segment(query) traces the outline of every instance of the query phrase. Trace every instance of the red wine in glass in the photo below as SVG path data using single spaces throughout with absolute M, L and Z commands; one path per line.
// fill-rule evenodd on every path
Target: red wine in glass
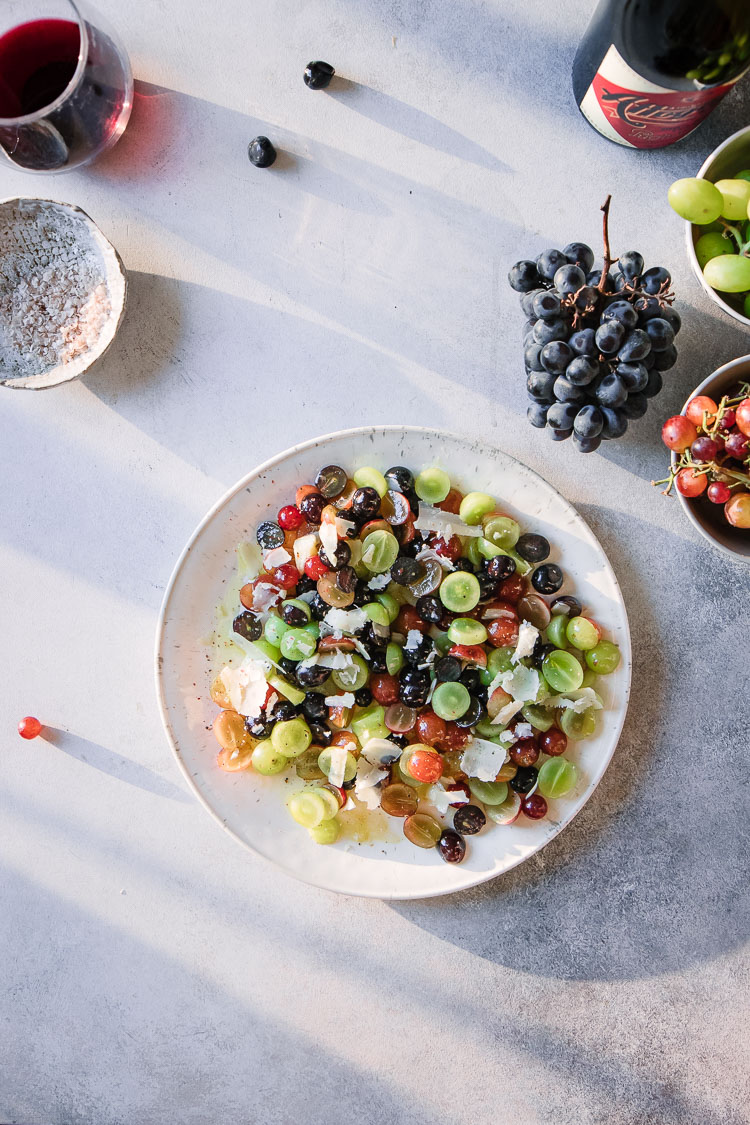
M 125 128 L 132 100 L 132 78 L 127 57 L 112 32 L 102 30 L 100 17 L 69 0 L 53 4 L 57 12 L 68 8 L 73 18 L 38 18 L 14 25 L 0 34 L 0 146 L 15 165 L 31 171 L 61 171 L 88 162 L 115 141 Z M 45 6 L 28 1 L 28 10 Z

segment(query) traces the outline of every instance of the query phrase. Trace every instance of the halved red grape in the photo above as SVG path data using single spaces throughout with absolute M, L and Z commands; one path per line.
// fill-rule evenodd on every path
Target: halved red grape
M 416 710 L 400 702 L 396 702 L 387 708 L 384 715 L 384 722 L 387 728 L 394 733 L 403 734 L 410 730 L 414 727 L 417 720 L 417 714 Z

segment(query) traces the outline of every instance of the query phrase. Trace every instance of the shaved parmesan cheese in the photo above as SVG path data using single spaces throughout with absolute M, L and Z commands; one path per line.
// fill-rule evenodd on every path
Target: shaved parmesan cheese
M 264 556 L 264 564 L 267 570 L 270 570 L 285 564 L 290 561 L 292 556 L 289 553 L 283 546 L 279 546 L 267 551 Z
M 394 742 L 384 738 L 374 737 L 366 740 L 363 745 L 362 750 L 362 755 L 372 764 L 381 767 L 385 758 L 392 759 L 400 753 L 400 749 Z
M 513 732 L 517 738 L 522 739 L 533 737 L 533 726 L 529 723 L 517 723 Z
M 504 672 L 500 678 L 500 685 L 514 700 L 525 702 L 534 700 L 539 691 L 540 684 L 539 673 L 534 669 L 527 668 L 523 665 L 518 665 L 515 669 Z
M 314 557 L 317 552 L 318 544 L 318 537 L 317 533 L 312 533 L 297 538 L 294 543 L 294 551 L 295 565 L 301 573 L 304 569 L 304 564 L 309 558 Z
M 355 704 L 355 698 L 353 693 L 344 693 L 339 695 L 325 697 L 324 701 L 329 708 L 352 708 Z
M 329 561 L 333 564 L 338 544 L 338 536 L 335 525 L 331 523 L 326 522 L 321 524 L 319 533 L 321 545 Z
M 347 799 L 345 804 L 343 805 L 339 811 L 342 812 L 356 811 L 357 807 L 351 797 L 352 796 L 347 795 Z
M 491 721 L 491 725 L 500 725 L 505 726 L 513 717 L 517 713 L 522 709 L 523 702 L 511 701 L 503 707 Z
M 381 780 L 387 777 L 388 771 L 373 765 L 364 759 L 360 757 L 354 789 L 355 796 L 365 804 L 370 811 L 380 806 L 381 792 L 375 788 Z
M 463 804 L 468 802 L 469 798 L 463 790 L 459 789 L 449 792 L 444 788 L 442 784 L 434 784 L 427 790 L 426 799 L 429 803 L 433 805 L 440 815 L 445 815 L 451 804 Z
M 508 759 L 508 754 L 505 747 L 484 739 L 474 737 L 462 754 L 461 761 L 461 769 L 469 776 L 485 782 L 494 781 L 499 771 Z
M 410 629 L 408 632 L 406 641 L 403 647 L 408 650 L 414 650 L 418 648 L 422 640 L 422 631 L 415 629 Z
M 254 586 L 253 595 L 253 609 L 259 612 L 263 612 L 273 607 L 282 599 L 283 593 L 279 588 L 269 583 L 260 581 Z
M 390 584 L 391 580 L 390 572 L 387 572 L 375 575 L 367 582 L 368 589 L 376 591 L 380 591 L 386 588 Z
M 220 672 L 227 696 L 234 710 L 243 716 L 256 717 L 260 715 L 267 695 L 267 684 L 265 676 L 265 668 L 262 662 L 247 658 L 237 670 L 227 666 Z
M 420 561 L 424 561 L 431 560 L 436 561 L 440 564 L 442 568 L 451 571 L 455 570 L 455 564 L 448 558 L 440 554 L 433 548 L 427 546 L 423 546 L 415 557 Z
M 480 537 L 484 534 L 481 526 L 468 525 L 456 515 L 424 503 L 420 503 L 419 515 L 414 524 L 415 528 L 422 531 L 432 531 L 445 540 L 455 535 L 463 537 Z
M 343 785 L 348 752 L 345 746 L 330 746 L 330 759 L 331 763 L 328 775 L 328 779 L 331 784 L 340 787 Z
M 369 653 L 365 647 L 360 640 L 354 637 L 352 639 L 356 649 L 361 656 L 367 661 L 369 662 L 371 658 Z
M 339 539 L 340 538 L 347 538 L 348 533 L 356 528 L 357 525 L 352 521 L 350 521 L 342 517 L 336 517 L 335 524 Z
M 317 595 L 317 588 L 295 594 L 296 599 L 310 605 Z
M 527 621 L 522 621 L 519 626 L 519 633 L 516 648 L 511 658 L 512 663 L 518 663 L 525 657 L 531 656 L 537 639 L 539 636 L 539 630 Z
M 331 630 L 351 634 L 363 628 L 369 620 L 364 610 L 360 608 L 350 609 L 330 608 L 322 620 Z
M 270 713 L 279 699 L 279 695 L 275 692 L 272 692 L 270 696 L 269 696 L 265 705 L 265 709 L 267 713 Z
M 569 692 L 564 695 L 551 696 L 542 702 L 546 708 L 564 708 L 569 709 L 576 713 L 581 713 L 591 708 L 598 710 L 603 708 L 603 703 L 599 695 L 590 687 L 586 687 Z

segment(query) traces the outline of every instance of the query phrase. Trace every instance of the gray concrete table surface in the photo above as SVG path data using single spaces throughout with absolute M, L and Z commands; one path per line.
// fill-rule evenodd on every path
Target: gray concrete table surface
M 749 349 L 747 334 L 713 307 L 689 271 L 681 223 L 665 204 L 668 183 L 695 170 L 718 141 L 748 121 L 750 81 L 734 92 L 699 132 L 676 148 L 641 154 L 606 143 L 579 118 L 570 90 L 571 59 L 593 5 L 513 0 L 232 0 L 208 5 L 196 0 L 101 0 L 125 40 L 140 82 L 132 122 L 120 145 L 88 171 L 33 179 L 2 164 L 2 194 L 48 195 L 82 205 L 120 250 L 132 280 L 128 315 L 110 355 L 87 380 L 40 394 L 2 391 L 2 631 L 0 1120 L 25 1125 L 208 1125 L 217 1122 L 324 1125 L 483 1125 L 491 1123 L 737 1123 L 750 1121 L 748 1046 L 747 611 L 750 571 L 713 551 L 649 482 L 666 467 L 659 427 L 710 370 Z M 201 515 L 231 483 L 267 456 L 306 437 L 365 422 L 437 425 L 484 438 L 532 465 L 578 507 L 603 542 L 624 589 L 635 645 L 634 693 L 622 741 L 600 788 L 576 820 L 541 853 L 506 877 L 449 899 L 393 904 L 341 898 L 295 882 L 237 846 L 186 792 L 159 723 L 152 681 L 152 640 L 161 595 L 176 556 Z M 601 202 L 611 190 L 614 249 L 636 248 L 672 270 L 681 314 L 680 359 L 646 418 L 589 458 L 527 426 L 518 303 L 504 280 L 512 261 L 579 237 L 598 247 Z M 344 79 L 324 94 L 307 91 L 301 74 L 309 58 L 328 59 Z M 283 154 L 270 172 L 248 165 L 247 142 L 267 133 Z M 29 712 L 56 729 L 49 742 L 22 743 L 13 728 Z

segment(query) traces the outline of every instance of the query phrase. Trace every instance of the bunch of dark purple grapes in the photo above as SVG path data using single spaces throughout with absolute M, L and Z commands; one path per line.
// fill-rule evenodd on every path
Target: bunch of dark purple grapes
M 622 437 L 630 420 L 641 418 L 647 412 L 648 400 L 662 389 L 662 373 L 673 366 L 678 356 L 673 341 L 682 321 L 672 306 L 671 275 L 662 267 L 644 268 L 644 258 L 636 251 L 627 251 L 616 260 L 617 268 L 612 270 L 608 239 L 608 200 L 604 207 L 604 268 L 594 271 L 594 253 L 587 244 L 574 242 L 562 250 L 547 249 L 534 260 L 521 260 L 509 272 L 510 286 L 521 294 L 521 306 L 528 320 L 524 328 L 524 355 L 530 404 L 527 411 L 528 421 L 537 428 L 547 427 L 554 441 L 571 437 L 581 452 L 593 452 L 603 439 Z

